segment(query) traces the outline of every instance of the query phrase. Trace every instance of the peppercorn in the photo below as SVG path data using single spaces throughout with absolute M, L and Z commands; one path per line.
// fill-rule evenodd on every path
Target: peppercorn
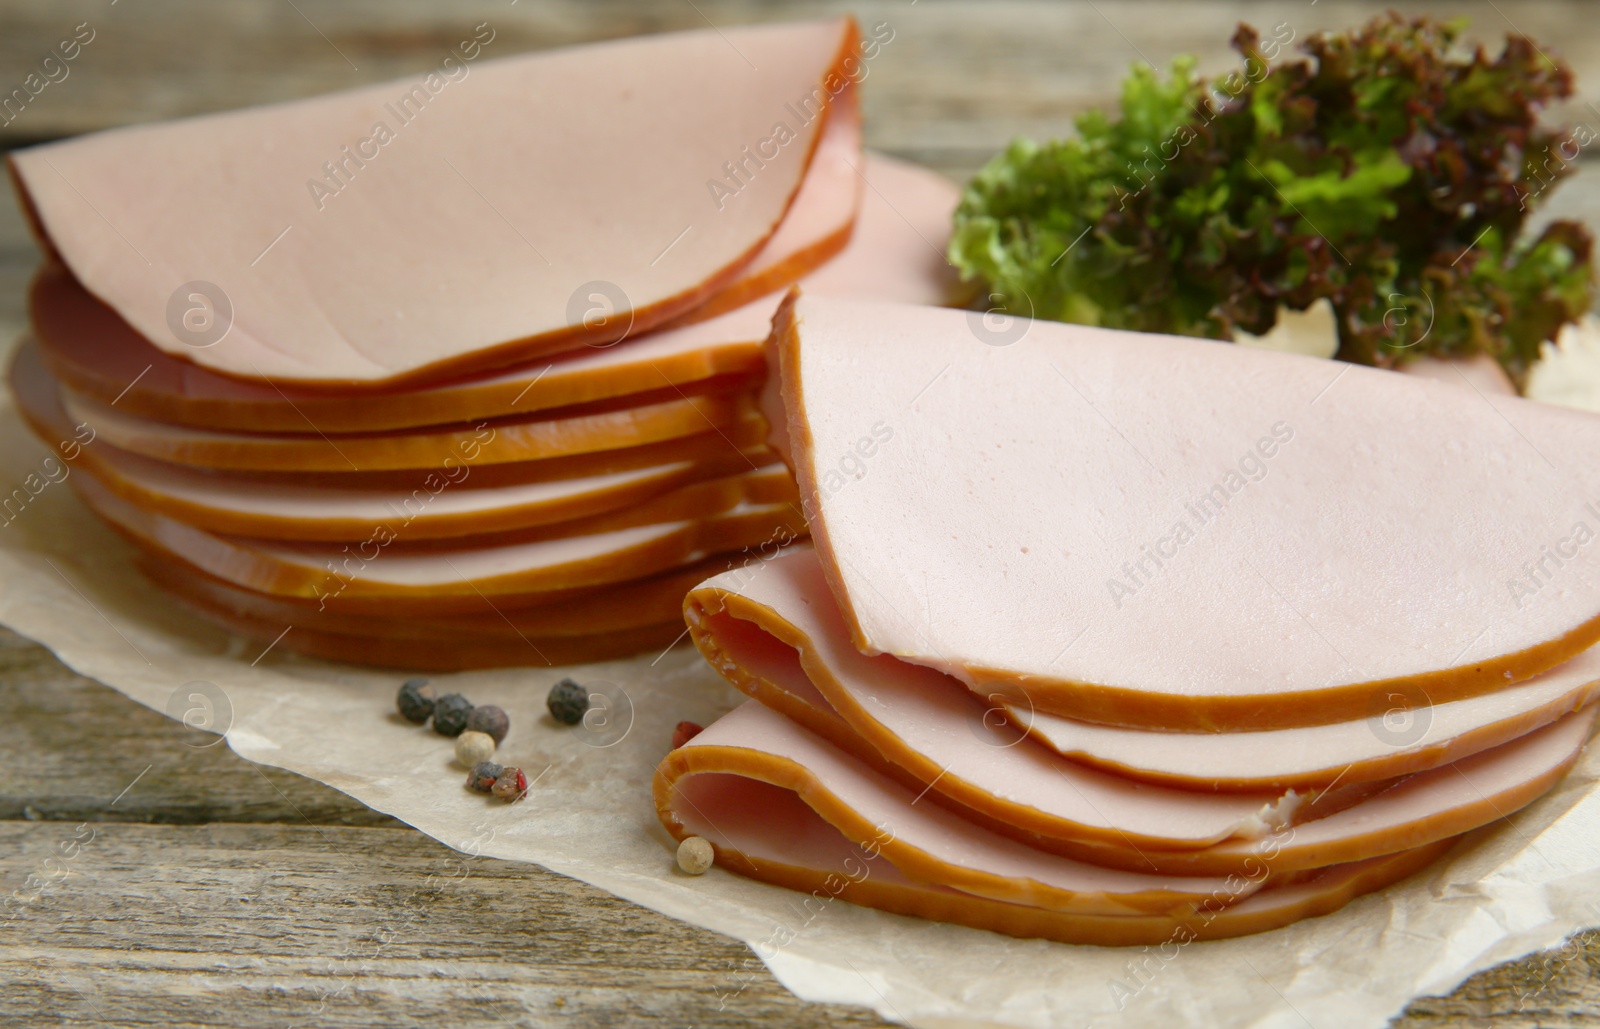
M 427 679 L 415 678 L 402 683 L 397 695 L 397 706 L 402 717 L 411 722 L 420 725 L 426 722 L 433 713 L 435 706 L 434 692 Z
M 571 678 L 563 678 L 552 687 L 547 697 L 547 706 L 553 718 L 566 725 L 576 725 L 581 721 L 589 706 L 589 695 L 586 689 Z
M 473 766 L 466 783 L 468 787 L 479 792 L 490 793 L 495 782 L 505 771 L 502 765 L 490 760 L 484 760 L 478 762 Z
M 497 705 L 484 705 L 475 708 L 469 715 L 466 725 L 467 730 L 486 734 L 491 736 L 496 747 L 503 742 L 509 728 L 509 718 L 505 711 Z
M 462 732 L 457 738 L 455 749 L 456 761 L 468 769 L 492 757 L 496 749 L 494 739 L 486 733 L 469 730 Z
M 452 693 L 439 698 L 435 701 L 433 713 L 433 729 L 440 734 L 453 737 L 458 735 L 465 729 L 467 721 L 473 709 L 473 705 L 462 694 Z
M 675 727 L 672 738 L 672 748 L 677 749 L 683 746 L 697 735 L 703 731 L 703 727 L 690 721 L 680 721 Z
M 714 851 L 709 841 L 700 836 L 689 836 L 682 841 L 677 850 L 677 864 L 685 872 L 691 875 L 702 875 L 713 865 Z
M 500 776 L 496 778 L 491 791 L 497 798 L 507 802 L 513 802 L 520 799 L 527 792 L 528 786 L 526 776 L 520 768 L 505 768 Z

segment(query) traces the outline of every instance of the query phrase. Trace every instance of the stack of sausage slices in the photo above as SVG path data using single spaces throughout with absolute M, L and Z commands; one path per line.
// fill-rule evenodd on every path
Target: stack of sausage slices
M 1098 944 L 1155 944 L 1251 933 L 1327 912 L 1434 862 L 1467 834 L 1502 821 L 1548 792 L 1581 755 L 1595 721 L 1600 629 L 1600 419 L 1495 393 L 1457 372 L 1441 381 L 1224 344 L 1043 323 L 1004 325 L 959 311 L 828 298 L 801 292 L 784 303 L 769 343 L 774 440 L 798 480 L 813 541 L 697 586 L 685 604 L 693 638 L 715 669 L 752 698 L 666 757 L 655 778 L 658 814 L 673 835 L 709 838 L 722 866 L 762 880 L 893 911 L 1019 935 Z
M 488 27 L 424 78 L 281 105 L 95 135 L 13 154 L 12 179 L 47 257 L 30 293 L 32 332 L 11 365 L 11 384 L 27 421 L 82 474 L 71 477 L 85 503 L 136 545 L 148 575 L 185 602 L 238 633 L 329 658 L 431 669 L 583 661 L 665 646 L 681 634 L 684 591 L 714 572 L 806 532 L 791 477 L 769 448 L 757 402 L 764 340 L 783 289 L 799 280 L 817 294 L 942 303 L 950 286 L 940 254 L 957 191 L 930 174 L 862 152 L 857 90 L 869 58 L 852 20 L 642 38 L 516 58 L 482 61 Z

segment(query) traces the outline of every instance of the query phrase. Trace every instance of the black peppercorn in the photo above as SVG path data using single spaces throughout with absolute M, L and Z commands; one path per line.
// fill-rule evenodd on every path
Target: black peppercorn
M 453 737 L 459 735 L 465 727 L 474 707 L 462 694 L 452 693 L 439 698 L 434 702 L 433 717 L 433 729 L 442 735 Z
M 472 789 L 479 792 L 489 793 L 497 779 L 504 773 L 505 769 L 498 763 L 486 760 L 477 763 L 472 769 L 467 779 L 467 785 Z
M 571 678 L 563 678 L 552 687 L 547 697 L 547 706 L 553 718 L 566 725 L 576 725 L 581 721 L 589 706 L 589 696 L 587 690 Z
M 406 681 L 400 688 L 397 695 L 397 706 L 400 713 L 406 720 L 419 725 L 424 724 L 434 712 L 435 704 L 434 692 L 427 679 L 415 678 Z
M 475 708 L 467 718 L 466 730 L 486 733 L 492 737 L 497 747 L 503 742 L 509 728 L 509 718 L 505 711 L 497 705 L 483 705 Z

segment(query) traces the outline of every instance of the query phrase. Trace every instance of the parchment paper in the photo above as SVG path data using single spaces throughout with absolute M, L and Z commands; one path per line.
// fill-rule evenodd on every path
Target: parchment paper
M 510 806 L 464 790 L 449 740 L 403 722 L 392 711 L 399 675 L 321 663 L 230 637 L 189 616 L 143 580 L 130 564 L 131 550 L 83 509 L 71 492 L 68 480 L 48 483 L 0 532 L 0 622 L 50 648 L 65 664 L 152 708 L 226 731 L 227 745 L 246 758 L 318 779 L 463 851 L 542 865 L 663 913 L 745 940 L 784 984 L 803 998 L 868 1005 L 890 1019 L 927 1027 L 977 1024 L 1168 1029 L 1207 1026 L 1359 1028 L 1381 1026 L 1414 996 L 1448 992 L 1473 972 L 1543 947 L 1600 920 L 1600 760 L 1595 747 L 1558 789 L 1535 805 L 1470 837 L 1444 863 L 1336 913 L 1263 935 L 1176 948 L 1108 949 L 1028 941 L 885 914 L 838 901 L 802 905 L 803 896 L 715 870 L 698 879 L 675 872 L 669 840 L 653 816 L 649 780 L 680 718 L 706 724 L 741 700 L 687 646 L 629 661 L 558 670 L 540 667 L 432 677 L 437 685 L 507 709 L 513 728 L 500 754 L 539 778 L 526 801 Z M 557 727 L 542 711 L 547 687 L 568 673 L 616 698 L 608 728 L 578 731 Z M 0 399 L 0 487 L 6 492 L 40 469 L 48 452 L 23 429 L 6 397 Z M 730 967 L 715 1000 L 734 1006 L 751 968 Z

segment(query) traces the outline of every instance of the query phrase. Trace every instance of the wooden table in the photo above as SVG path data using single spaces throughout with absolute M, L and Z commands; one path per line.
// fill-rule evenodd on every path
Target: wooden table
M 464 857 L 318 783 L 241 760 L 221 745 L 198 750 L 181 727 L 68 670 L 40 647 L 0 630 L 0 890 L 33 897 L 0 932 L 0 1022 L 9 1025 L 551 1025 L 804 1026 L 884 1024 L 861 1010 L 803 1004 L 785 992 L 743 946 L 530 866 Z M 0 146 L 12 147 L 97 128 L 310 94 L 413 73 L 430 66 L 464 27 L 490 21 L 498 54 L 651 31 L 856 11 L 865 25 L 888 21 L 896 33 L 865 85 L 871 145 L 964 177 L 1015 134 L 1061 135 L 1075 112 L 1106 103 L 1129 62 L 1197 52 L 1206 71 L 1229 66 L 1225 41 L 1238 19 L 1305 32 L 1361 20 L 1383 5 L 1360 3 L 1085 2 L 1060 4 L 922 0 L 862 4 L 539 0 L 359 0 L 0 0 L 0 92 L 10 91 L 72 27 L 87 21 L 96 34 L 64 78 L 0 128 Z M 1479 974 L 1450 997 L 1417 1000 L 1397 1026 L 1600 1026 L 1600 938 L 1589 933 L 1567 947 Z M 1497 41 L 1511 20 L 1576 65 L 1584 98 L 1600 106 L 1600 24 L 1584 3 L 1426 4 L 1424 9 L 1472 15 L 1476 30 Z M 24 323 L 22 288 L 37 256 L 12 209 L 0 214 L 0 329 L 9 339 Z M 1600 176 L 1584 172 L 1557 196 L 1556 208 L 1600 221 Z M 26 879 L 69 850 L 68 875 L 38 894 Z M 1575 102 L 1564 113 L 1600 125 L 1600 112 Z

